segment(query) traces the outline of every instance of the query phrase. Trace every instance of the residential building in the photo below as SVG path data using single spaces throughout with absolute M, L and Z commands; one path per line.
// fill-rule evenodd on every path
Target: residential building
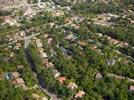
M 53 74 L 56 79 L 58 77 L 62 74 L 56 70 L 53 70 Z
M 71 89 L 72 90 L 79 88 L 78 87 L 74 82 L 70 82 L 67 87 Z
M 119 43 L 119 41 L 115 39 L 110 39 L 109 42 L 110 44 L 114 44 L 114 45 Z
M 10 77 L 8 73 L 5 73 L 4 76 L 5 79 L 8 80 L 10 79 Z
M 102 79 L 103 78 L 102 74 L 98 72 L 95 77 L 97 79 Z
M 82 98 L 85 94 L 85 92 L 81 90 L 79 92 L 75 94 L 75 98 Z
M 12 72 L 11 76 L 12 74 L 12 78 L 16 78 L 21 76 L 20 75 L 18 72 Z
M 24 85 L 25 83 L 23 79 L 24 78 L 16 78 L 12 83 L 15 85 L 20 86 Z
M 107 60 L 107 64 L 112 66 L 115 65 L 116 61 L 113 57 L 112 59 Z
M 61 76 L 56 79 L 59 81 L 62 85 L 66 79 L 65 77 Z
M 131 85 L 129 88 L 130 91 L 134 91 L 134 86 Z
M 44 52 L 42 52 L 41 55 L 42 58 L 47 58 L 48 57 L 46 53 Z
M 43 46 L 40 39 L 36 39 L 36 42 L 37 48 L 42 48 Z
M 19 65 L 18 64 L 17 69 L 23 69 L 24 67 L 24 65 Z

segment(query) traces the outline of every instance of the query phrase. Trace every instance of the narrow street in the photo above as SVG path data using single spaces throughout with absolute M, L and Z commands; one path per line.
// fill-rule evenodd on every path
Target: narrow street
M 36 75 L 39 82 L 39 86 L 42 91 L 46 93 L 50 96 L 51 100 L 61 100 L 54 94 L 49 92 L 45 87 L 44 79 L 43 81 L 39 76 L 37 72 L 36 66 L 34 62 L 28 49 L 29 48 L 25 49 L 25 53 L 27 60 L 31 67 L 31 69 Z
M 122 76 L 110 73 L 108 73 L 109 78 L 110 77 L 114 77 L 120 80 L 125 79 L 126 79 L 130 82 L 134 82 L 134 79 L 129 78 Z

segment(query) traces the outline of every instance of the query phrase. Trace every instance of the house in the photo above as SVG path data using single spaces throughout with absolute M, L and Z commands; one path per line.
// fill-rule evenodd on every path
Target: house
M 42 48 L 38 48 L 38 52 L 41 53 L 45 50 Z
M 17 69 L 23 69 L 24 67 L 24 65 L 19 65 L 18 64 Z
M 75 37 L 73 36 L 75 35 L 71 34 L 67 36 L 66 35 L 65 39 L 69 40 Z
M 129 88 L 129 91 L 134 91 L 134 86 L 131 85 Z
M 18 49 L 22 47 L 21 43 L 16 43 L 15 47 L 14 48 L 18 50 Z
M 72 90 L 79 88 L 78 87 L 74 82 L 70 82 L 67 87 L 71 89 Z
M 44 38 L 48 38 L 49 35 L 48 34 L 44 34 Z
M 25 31 L 20 31 L 20 35 L 21 37 L 25 37 L 26 35 Z
M 75 34 L 70 34 L 64 38 L 67 40 L 75 40 L 77 38 L 73 35 Z
M 14 19 L 10 16 L 5 16 L 4 19 L 5 23 L 7 23 L 12 26 L 15 25 L 19 26 L 19 25 L 15 19 Z
M 24 78 L 17 78 L 12 82 L 15 86 L 16 85 L 20 86 L 25 84 L 25 83 L 23 79 Z
M 8 73 L 5 73 L 4 76 L 5 79 L 8 80 L 10 79 L 10 77 Z
M 40 98 L 40 95 L 35 93 L 34 94 L 33 92 L 32 97 L 37 100 Z
M 10 16 L 4 16 L 4 18 L 3 18 L 5 22 L 9 22 L 7 21 L 14 19 Z
M 53 74 L 56 79 L 58 77 L 62 74 L 56 70 L 53 70 Z
M 51 47 L 50 54 L 52 58 L 54 55 L 56 55 L 56 53 L 54 49 L 52 48 Z
M 36 39 L 36 42 L 37 48 L 42 48 L 43 46 L 41 42 L 41 39 Z
M 32 18 L 33 16 L 33 12 L 31 8 L 30 7 L 24 12 L 24 16 L 27 16 L 27 18 Z M 35 15 L 35 14 L 34 13 L 34 15 Z
M 47 69 L 48 68 L 53 67 L 54 66 L 52 62 L 50 62 L 45 65 Z
M 59 81 L 62 85 L 66 79 L 65 77 L 61 76 L 56 79 Z
M 21 76 L 20 75 L 18 72 L 12 72 L 11 76 L 12 74 L 12 78 L 16 78 Z
M 44 52 L 41 53 L 42 58 L 47 58 L 48 57 L 46 53 Z
M 55 66 L 53 64 L 53 63 L 48 61 L 48 58 L 44 58 L 42 61 L 42 64 L 47 68 Z
M 40 100 L 49 100 L 45 97 L 44 97 Z M 50 100 L 51 100 L 51 99 L 50 98 Z
M 103 78 L 102 74 L 98 72 L 95 76 L 96 79 L 102 79 Z
M 75 98 L 82 98 L 85 94 L 85 92 L 81 90 L 79 92 L 75 94 Z
M 130 44 L 127 43 L 125 42 L 122 44 L 126 47 Z
M 66 25 L 67 23 L 68 25 L 73 23 L 72 22 L 70 19 L 67 19 L 64 21 Z
M 82 46 L 86 46 L 88 44 L 86 42 L 82 41 L 78 41 L 78 44 Z
M 54 10 L 52 13 L 53 18 L 54 17 L 63 16 L 64 15 L 64 11 L 58 10 Z
M 51 22 L 53 23 L 49 23 L 50 27 L 52 28 L 55 24 L 56 23 Z
M 47 44 L 48 43 L 50 46 L 53 39 L 52 38 L 48 38 Z
M 107 60 L 107 64 L 112 66 L 115 65 L 116 61 L 113 57 L 112 59 Z
M 14 54 L 13 52 L 10 52 L 10 56 L 11 58 L 15 55 Z
M 100 37 L 102 37 L 104 35 L 101 33 L 95 33 Z
M 78 29 L 81 28 L 77 25 L 72 23 L 71 26 L 72 27 L 76 28 L 74 29 Z
M 111 44 L 118 44 L 120 42 L 118 40 L 114 39 L 110 39 L 109 42 Z
M 48 58 L 44 58 L 43 60 L 42 58 L 42 64 L 45 65 L 48 63 Z
M 104 37 L 108 40 L 112 39 L 111 38 L 110 36 L 104 35 Z

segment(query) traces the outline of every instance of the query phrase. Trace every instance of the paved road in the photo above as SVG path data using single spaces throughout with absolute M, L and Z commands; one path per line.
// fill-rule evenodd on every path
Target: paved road
M 134 82 L 134 79 L 129 78 L 122 76 L 110 73 L 108 73 L 108 76 L 113 77 L 114 77 L 121 80 L 122 79 L 126 79 L 130 82 Z
M 30 67 L 33 72 L 34 73 L 35 73 L 37 78 L 39 82 L 39 86 L 41 90 L 48 94 L 51 98 L 51 100 L 61 100 L 54 94 L 49 92 L 45 87 L 44 79 L 43 81 L 41 77 L 39 76 L 41 75 L 38 75 L 37 71 L 36 66 L 30 52 L 28 49 L 29 48 L 25 49 L 25 52 L 27 60 L 30 65 Z
M 57 97 L 55 94 L 50 93 L 47 89 L 43 88 L 40 86 L 38 87 L 44 92 L 48 94 L 46 95 L 49 95 L 51 100 L 62 100 L 58 98 Z

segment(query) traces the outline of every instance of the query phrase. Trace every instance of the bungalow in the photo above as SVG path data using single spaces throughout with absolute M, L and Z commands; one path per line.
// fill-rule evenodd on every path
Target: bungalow
M 66 79 L 65 77 L 61 76 L 56 79 L 59 81 L 62 85 Z
M 10 52 L 10 56 L 11 58 L 15 55 L 14 54 L 13 52 Z
M 54 55 L 56 55 L 56 53 L 54 49 L 52 48 L 51 47 L 50 54 L 52 58 Z
M 130 86 L 129 89 L 129 91 L 134 91 L 134 86 Z
M 63 16 L 64 15 L 64 11 L 58 10 L 56 10 L 52 12 L 52 16 L 54 17 Z
M 14 19 L 10 16 L 5 16 L 4 20 L 5 22 L 6 23 L 7 23 L 12 26 L 15 25 L 19 26 L 19 25 L 15 19 Z
M 79 26 L 75 24 L 71 24 L 71 27 L 75 27 L 73 28 L 78 29 L 81 28 Z
M 56 79 L 58 77 L 62 74 L 56 70 L 53 70 L 53 74 Z
M 102 74 L 98 72 L 95 77 L 97 79 L 102 79 L 103 78 Z
M 53 63 L 48 61 L 48 58 L 46 58 L 42 60 L 42 64 L 47 68 L 55 66 L 53 64 Z
M 22 47 L 21 43 L 16 43 L 15 47 L 14 48 L 18 50 L 18 49 Z
M 73 35 L 75 34 L 71 34 L 65 37 L 66 40 L 75 40 L 76 38 L 77 37 Z
M 12 72 L 11 76 L 12 74 L 12 78 L 16 78 L 21 76 L 20 75 L 18 72 Z
M 4 76 L 5 79 L 8 80 L 10 79 L 10 77 L 8 73 L 5 73 Z
M 122 44 L 126 47 L 130 44 L 127 43 L 125 42 Z
M 46 64 L 46 68 L 53 67 L 54 66 L 52 62 L 50 62 Z
M 113 57 L 112 59 L 110 59 L 106 61 L 108 65 L 112 65 L 111 66 L 115 65 L 116 61 Z
M 120 43 L 116 46 L 124 47 L 128 47 L 129 44 L 125 42 L 122 42 Z
M 50 25 L 50 29 L 51 28 L 56 24 L 53 22 L 48 24 Z
M 12 83 L 15 85 L 20 86 L 24 85 L 25 83 L 23 79 L 24 78 L 16 78 Z
M 38 100 L 40 97 L 40 95 L 35 93 L 33 93 L 32 96 L 35 100 Z
M 43 47 L 41 41 L 41 39 L 36 39 L 36 42 L 37 48 L 42 48 Z
M 68 25 L 73 23 L 72 22 L 70 19 L 67 19 L 64 21 L 66 25 L 67 23 Z
M 75 35 L 71 34 L 67 36 L 66 35 L 65 39 L 69 40 L 75 37 L 73 36 Z
M 104 35 L 101 33 L 95 33 L 100 37 L 102 37 Z
M 21 37 L 25 37 L 26 35 L 25 31 L 21 31 L 20 34 Z
M 48 63 L 48 58 L 44 58 L 43 60 L 42 58 L 42 64 L 45 65 Z
M 78 41 L 78 44 L 82 46 L 86 46 L 88 44 L 86 42 L 82 41 Z
M 45 97 L 43 97 L 42 100 L 49 100 Z M 51 99 L 50 98 L 50 100 L 51 100 Z
M 44 36 L 44 38 L 48 38 L 49 35 L 45 33 Z
M 85 92 L 81 90 L 79 92 L 75 94 L 75 98 L 82 98 L 85 94 Z
M 3 18 L 5 22 L 9 22 L 7 21 L 14 19 L 10 16 L 4 16 L 4 18 Z
M 24 65 L 19 65 L 18 64 L 17 69 L 23 69 L 24 67 Z
M 120 42 L 118 40 L 114 39 L 110 39 L 109 42 L 111 44 L 118 44 Z
M 42 48 L 38 48 L 38 52 L 41 53 L 45 50 Z
M 104 37 L 108 40 L 112 39 L 111 38 L 110 36 L 104 35 Z
M 44 52 L 41 53 L 42 58 L 47 58 L 48 57 L 46 53 Z
M 70 82 L 67 87 L 71 89 L 72 90 L 79 88 L 78 87 L 74 82 Z
M 47 44 L 48 43 L 50 46 L 53 39 L 52 38 L 48 38 Z

